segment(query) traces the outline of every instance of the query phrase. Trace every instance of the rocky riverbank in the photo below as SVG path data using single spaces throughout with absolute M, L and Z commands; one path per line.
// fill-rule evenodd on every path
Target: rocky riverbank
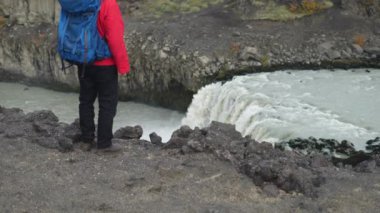
M 380 67 L 380 21 L 375 4 L 373 11 L 375 15 L 370 16 L 364 13 L 365 9 L 355 5 L 354 1 L 346 0 L 320 13 L 289 21 L 277 21 L 244 19 L 236 12 L 236 8 L 230 8 L 229 4 L 217 4 L 189 13 L 172 13 L 156 17 L 142 15 L 137 12 L 131 12 L 126 23 L 127 32 L 125 41 L 128 47 L 132 64 L 132 74 L 120 79 L 120 97 L 124 100 L 136 100 L 181 110 L 186 110 L 195 92 L 203 86 L 215 81 L 228 79 L 240 74 L 283 69 L 301 69 L 371 67 Z M 2 80 L 20 79 L 40 85 L 63 90 L 77 90 L 78 84 L 75 69 L 69 70 L 65 73 L 60 70 L 61 63 L 55 49 L 56 27 L 54 18 L 48 20 L 31 18 L 24 20 L 8 14 L 11 18 L 3 24 L 0 30 L 0 74 Z M 131 8 L 143 8 L 141 1 L 132 1 L 124 10 L 132 10 Z M 52 11 L 56 11 L 56 5 L 52 5 Z M 11 9 L 4 7 L 4 11 Z
M 127 127 L 116 131 L 114 142 L 123 145 L 123 152 L 115 155 L 103 155 L 93 151 L 82 151 L 78 142 L 79 131 L 77 121 L 70 125 L 59 122 L 56 116 L 50 111 L 39 111 L 26 114 L 18 109 L 8 109 L 0 107 L 0 141 L 1 145 L 0 166 L 1 175 L 0 186 L 0 208 L 7 211 L 118 211 L 155 212 L 159 209 L 166 212 L 252 212 L 252 210 L 271 212 L 281 210 L 286 212 L 301 211 L 344 211 L 349 209 L 359 212 L 376 212 L 379 207 L 380 180 L 379 159 L 375 154 L 369 159 L 362 159 L 361 163 L 350 166 L 334 166 L 331 158 L 315 152 L 306 154 L 272 148 L 271 144 L 257 142 L 248 138 L 244 138 L 230 125 L 213 122 L 210 127 L 202 129 L 194 129 L 184 126 L 174 132 L 169 142 L 162 144 L 157 134 L 151 134 L 152 142 L 140 140 L 143 130 L 139 127 Z M 376 145 L 377 141 L 373 140 L 370 144 Z

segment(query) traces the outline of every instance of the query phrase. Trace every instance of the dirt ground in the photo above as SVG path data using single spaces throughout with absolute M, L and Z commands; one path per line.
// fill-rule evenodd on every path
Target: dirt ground
M 211 154 L 203 153 L 187 155 L 182 155 L 172 150 L 161 150 L 157 147 L 142 141 L 132 140 L 125 143 L 123 153 L 108 155 L 92 152 L 84 152 L 76 146 L 75 151 L 68 153 L 62 153 L 53 149 L 47 149 L 32 143 L 26 139 L 6 139 L 0 136 L 0 208 L 2 212 L 260 212 L 376 212 L 380 207 L 380 170 L 373 173 L 354 173 L 350 171 L 341 171 L 337 176 L 330 179 L 320 189 L 318 198 L 309 198 L 297 193 L 289 194 L 281 191 L 272 198 L 270 189 L 264 191 L 254 185 L 250 179 L 244 175 L 240 174 L 227 162 L 219 160 Z

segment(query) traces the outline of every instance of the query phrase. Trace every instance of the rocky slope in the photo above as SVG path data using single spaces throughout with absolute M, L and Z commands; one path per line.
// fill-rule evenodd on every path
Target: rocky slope
M 239 74 L 287 68 L 356 67 L 356 66 L 379 67 L 380 47 L 380 21 L 377 14 L 377 2 L 371 10 L 365 6 L 355 7 L 355 1 L 335 1 L 335 6 L 316 14 L 287 22 L 244 19 L 236 12 L 236 6 L 230 6 L 229 1 L 223 4 L 218 4 L 188 13 L 165 13 L 158 17 L 150 17 L 137 8 L 144 8 L 142 1 L 131 1 L 126 5 L 122 4 L 123 11 L 132 10 L 126 26 L 127 31 L 126 40 L 132 64 L 132 74 L 120 79 L 120 95 L 122 100 L 136 100 L 182 110 L 186 109 L 194 93 L 203 86 L 211 82 L 227 79 Z M 22 9 L 2 3 L 1 10 L 6 21 L 0 31 L 0 76 L 1 80 L 20 79 L 59 89 L 77 89 L 78 83 L 75 70 L 69 70 L 64 74 L 60 69 L 61 63 L 55 49 L 56 26 L 51 24 L 56 18 L 41 20 L 34 18 L 31 7 L 41 1 L 36 1 L 27 7 L 28 15 L 19 17 L 29 17 L 23 20 L 12 15 L 9 11 Z M 374 13 L 370 16 L 366 13 L 367 9 Z M 250 6 L 249 1 L 241 4 Z M 41 7 L 41 14 L 47 11 Z M 17 25 L 21 22 L 28 26 Z M 49 22 L 44 24 L 39 21 Z
M 0 174 L 0 208 L 5 211 L 18 212 L 85 212 L 90 211 L 109 212 L 113 211 L 154 212 L 160 211 L 165 212 L 250 212 L 254 211 L 275 212 L 280 210 L 284 212 L 304 211 L 309 212 L 347 212 L 377 212 L 379 205 L 380 180 L 379 159 L 370 160 L 366 165 L 357 165 L 355 171 L 349 166 L 343 167 L 334 167 L 329 158 L 318 154 L 303 155 L 296 152 L 282 151 L 264 143 L 260 144 L 247 138 L 242 138 L 233 126 L 214 122 L 209 128 L 193 130 L 185 126 L 174 132 L 170 141 L 166 144 L 152 143 L 138 139 L 141 135 L 141 129 L 130 127 L 118 130 L 114 142 L 123 145 L 123 153 L 107 155 L 94 151 L 82 151 L 81 144 L 77 142 L 79 132 L 77 121 L 70 125 L 59 122 L 56 116 L 48 111 L 41 111 L 25 114 L 19 109 L 0 108 Z

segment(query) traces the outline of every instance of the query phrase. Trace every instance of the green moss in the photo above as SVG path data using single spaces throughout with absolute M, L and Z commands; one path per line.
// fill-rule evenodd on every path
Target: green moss
M 242 15 L 244 19 L 265 20 L 283 21 L 292 20 L 316 13 L 321 11 L 332 7 L 333 5 L 332 1 L 328 0 L 324 0 L 323 2 L 318 3 L 318 10 L 312 11 L 303 10 L 293 11 L 289 10 L 289 5 L 279 4 L 272 0 L 262 1 L 257 0 L 252 3 L 253 7 L 255 7 L 255 11 L 251 14 L 244 14 Z
M 1 28 L 6 24 L 7 20 L 7 19 L 2 16 L 0 16 L 0 28 Z
M 200 11 L 202 9 L 209 7 L 210 5 L 214 5 L 222 2 L 224 0 L 147 0 L 147 2 L 145 5 L 144 10 L 156 16 L 160 16 L 164 14 L 177 13 L 191 13 Z
M 260 60 L 261 64 L 265 67 L 269 67 L 270 65 L 270 56 L 269 55 L 265 55 L 263 56 L 262 56 Z

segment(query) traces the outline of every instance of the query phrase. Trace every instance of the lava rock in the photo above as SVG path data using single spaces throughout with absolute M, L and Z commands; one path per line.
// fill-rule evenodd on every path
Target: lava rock
M 327 158 L 325 158 L 321 155 L 311 157 L 308 155 L 300 155 L 296 153 L 273 148 L 273 145 L 269 143 L 259 143 L 247 137 L 243 138 L 233 125 L 216 122 L 212 122 L 210 126 L 201 130 L 195 130 L 185 138 L 176 137 L 172 137 L 166 146 L 180 149 L 180 153 L 187 154 L 202 151 L 213 152 L 219 159 L 228 161 L 240 172 L 251 178 L 255 184 L 263 188 L 268 185 L 272 185 L 287 192 L 297 191 L 311 197 L 317 196 L 317 188 L 325 181 L 324 172 L 328 167 L 332 167 L 332 164 L 327 162 Z M 299 145 L 306 146 L 301 139 Z M 332 140 L 328 143 L 335 144 L 335 141 Z
M 5 137 L 8 138 L 12 139 L 13 138 L 17 138 L 24 137 L 25 135 L 25 131 L 22 129 L 16 127 L 12 127 L 8 129 L 7 129 L 5 133 Z
M 80 141 L 81 136 L 80 123 L 79 119 L 76 119 L 74 122 L 69 125 L 68 124 L 65 128 L 64 126 L 64 136 L 71 139 L 73 143 L 76 143 Z
M 157 145 L 162 145 L 162 138 L 154 132 L 149 135 L 151 143 Z
M 189 139 L 178 137 L 173 137 L 162 147 L 165 149 L 179 149 L 183 147 L 184 146 L 186 146 Z
M 6 131 L 7 127 L 8 126 L 2 123 L 0 123 L 0 134 L 4 133 Z
M 114 135 L 114 138 L 119 139 L 139 139 L 141 138 L 143 134 L 143 130 L 141 126 L 138 125 L 134 127 L 129 126 L 122 128 L 116 131 Z
M 58 151 L 60 146 L 57 139 L 53 137 L 37 137 L 32 139 L 32 142 L 37 144 L 43 147 L 51 149 L 58 149 Z
M 0 106 L 0 121 L 5 123 L 14 122 L 18 122 L 24 119 L 25 115 L 21 109 L 15 108 L 5 108 Z
M 275 197 L 278 196 L 279 192 L 279 189 L 273 184 L 266 184 L 268 185 L 264 185 L 262 189 L 263 192 L 267 195 L 271 197 Z
M 198 141 L 191 140 L 187 142 L 187 146 L 189 147 L 196 152 L 203 152 L 204 150 L 204 148 L 202 144 Z
M 189 136 L 193 131 L 189 126 L 185 125 L 183 126 L 181 126 L 180 129 L 177 130 L 173 132 L 172 137 L 188 138 Z
M 289 140 L 284 142 L 276 143 L 275 147 L 282 150 L 286 150 L 291 149 L 300 151 L 304 154 L 322 153 L 328 156 L 333 156 L 337 158 L 347 158 L 352 155 L 356 153 L 353 143 L 343 140 L 342 142 L 332 139 L 321 139 L 323 138 L 318 139 L 311 137 L 307 139 L 298 138 Z
M 345 159 L 340 158 L 332 157 L 332 162 L 336 165 L 340 164 L 345 165 L 355 166 L 364 161 L 366 161 L 372 159 L 372 156 L 369 154 L 362 151 L 360 151 L 358 152 L 353 154 L 347 158 Z
M 37 111 L 26 114 L 25 120 L 28 122 L 33 122 L 50 123 L 48 124 L 56 123 L 60 120 L 58 118 L 52 111 L 44 110 L 40 110 L 42 111 Z
M 366 149 L 374 154 L 380 154 L 380 137 L 378 137 L 372 140 L 367 141 L 367 144 Z
M 189 154 L 194 153 L 194 150 L 189 147 L 190 146 L 185 145 L 183 146 L 182 146 L 180 151 L 182 155 L 183 154 Z
M 71 139 L 64 137 L 62 137 L 58 139 L 58 143 L 59 145 L 58 149 L 62 152 L 66 152 L 73 151 L 74 147 L 73 145 L 73 141 Z

